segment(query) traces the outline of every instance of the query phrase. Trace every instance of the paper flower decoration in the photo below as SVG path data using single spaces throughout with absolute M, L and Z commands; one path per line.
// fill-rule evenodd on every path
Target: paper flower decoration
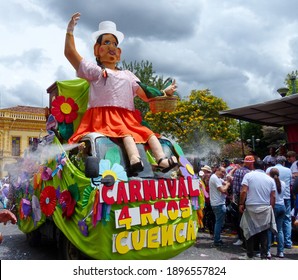
M 83 196 L 83 207 L 87 206 L 91 194 L 95 191 L 94 198 L 94 202 L 92 208 L 92 222 L 93 226 L 96 226 L 97 222 L 104 218 L 105 221 L 109 221 L 109 215 L 111 207 L 109 206 L 104 206 L 103 203 L 100 203 L 99 194 L 99 189 L 102 184 L 102 180 L 104 179 L 108 182 L 113 184 L 119 181 L 127 181 L 128 179 L 127 175 L 123 167 L 119 163 L 114 163 L 112 167 L 110 160 L 106 159 L 101 159 L 99 166 L 99 172 L 100 176 L 97 178 L 91 178 L 91 187 L 87 187 L 84 191 Z
M 107 176 L 111 176 L 113 177 L 115 182 L 120 181 L 127 181 L 128 179 L 126 172 L 123 167 L 120 164 L 116 163 L 115 162 L 111 168 L 111 164 L 110 160 L 102 159 L 101 161 L 100 159 L 99 172 L 99 173 L 102 178 L 104 178 Z
M 56 205 L 56 191 L 54 187 L 52 186 L 48 186 L 44 188 L 40 195 L 40 202 L 41 210 L 46 216 L 50 216 L 54 213 Z
M 21 204 L 20 207 L 20 213 L 21 211 L 20 215 L 22 219 L 26 218 L 30 216 L 32 210 L 31 203 L 28 199 L 22 198 L 20 204 Z
M 108 181 L 113 181 L 113 183 L 120 181 L 127 181 L 128 179 L 127 174 L 123 167 L 119 164 L 115 162 L 111 168 L 111 164 L 110 160 L 106 159 L 102 159 L 101 161 L 100 159 L 99 170 L 99 177 L 91 179 L 91 187 L 99 189 L 102 183 L 101 180 L 106 179 L 110 180 Z
M 78 226 L 82 234 L 87 237 L 88 235 L 88 227 L 84 218 L 82 221 L 81 219 L 78 223 Z
M 40 204 L 37 196 L 35 195 L 33 195 L 32 198 L 32 205 L 33 219 L 34 223 L 35 223 L 39 221 L 40 221 L 41 217 L 41 213 Z
M 43 167 L 40 167 L 37 173 L 34 174 L 33 181 L 34 190 L 42 188 L 41 187 L 42 180 L 41 175 L 43 171 Z
M 182 176 L 186 177 L 185 178 L 189 177 L 194 178 L 196 178 L 195 173 L 193 167 L 189 161 L 183 156 L 180 156 L 179 159 L 179 161 L 181 165 L 179 168 L 181 172 Z
M 53 101 L 52 103 L 52 107 L 51 112 L 56 119 L 59 123 L 65 122 L 66 123 L 71 123 L 77 118 L 78 114 L 77 112 L 79 108 L 72 98 L 66 98 L 63 96 L 57 96 Z
M 42 171 L 41 178 L 43 181 L 47 181 L 52 180 L 52 169 L 48 167 L 44 167 Z
M 62 177 L 62 171 L 63 167 L 66 163 L 66 158 L 65 153 L 63 153 L 61 154 L 56 156 L 56 160 L 57 164 L 56 165 L 56 169 L 52 172 L 51 176 L 53 177 L 57 174 L 60 180 Z
M 62 212 L 62 217 L 66 217 L 68 220 L 73 214 L 75 209 L 76 201 L 72 196 L 70 191 L 66 190 L 65 190 L 60 193 L 59 202 L 60 206 L 61 204 Z
M 51 114 L 50 114 L 47 120 L 46 124 L 46 128 L 49 133 L 54 133 L 52 132 L 58 128 L 58 124 L 56 118 Z

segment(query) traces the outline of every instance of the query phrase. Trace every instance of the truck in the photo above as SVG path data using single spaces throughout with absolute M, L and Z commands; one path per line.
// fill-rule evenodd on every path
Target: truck
M 54 241 L 62 259 L 86 259 L 116 260 L 169 259 L 181 253 L 195 243 L 200 222 L 196 213 L 204 207 L 204 197 L 201 183 L 192 166 L 178 144 L 165 137 L 159 137 L 160 142 L 167 157 L 176 156 L 179 164 L 177 168 L 166 173 L 160 171 L 147 144 L 137 144 L 145 169 L 137 174 L 130 172 L 128 159 L 121 138 L 110 138 L 97 132 L 88 133 L 75 144 L 68 145 L 67 141 L 78 125 L 87 107 L 88 91 L 88 83 L 81 79 L 66 81 L 57 81 L 48 88 L 50 107 L 48 111 L 46 127 L 48 134 L 28 149 L 18 167 L 18 172 L 11 177 L 11 183 L 15 191 L 15 202 L 19 229 L 26 234 L 31 245 L 37 245 L 44 236 Z

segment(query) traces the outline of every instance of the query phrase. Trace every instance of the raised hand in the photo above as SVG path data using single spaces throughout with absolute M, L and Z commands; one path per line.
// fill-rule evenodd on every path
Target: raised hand
M 74 28 L 80 18 L 80 13 L 78 12 L 74 14 L 73 14 L 70 21 L 69 22 L 67 28 L 67 33 L 71 33 L 72 34 L 74 30 Z

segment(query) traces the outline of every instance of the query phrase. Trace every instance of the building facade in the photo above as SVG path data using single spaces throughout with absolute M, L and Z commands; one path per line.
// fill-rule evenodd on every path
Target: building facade
M 28 148 L 30 142 L 34 141 L 46 135 L 46 116 L 47 108 L 24 106 L 17 106 L 15 107 L 0 109 L 0 179 L 8 175 L 8 170 L 21 159 L 20 158 L 24 155 L 24 151 Z

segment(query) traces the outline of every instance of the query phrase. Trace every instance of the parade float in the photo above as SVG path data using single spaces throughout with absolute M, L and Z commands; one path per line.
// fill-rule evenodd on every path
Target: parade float
M 16 200 L 19 229 L 26 234 L 32 245 L 45 235 L 55 241 L 63 258 L 70 259 L 88 258 L 93 259 L 169 259 L 187 249 L 195 243 L 199 224 L 197 212 L 204 207 L 204 190 L 195 174 L 192 166 L 185 156 L 179 145 L 163 137 L 158 138 L 167 157 L 176 156 L 180 165 L 166 173 L 160 171 L 149 148 L 142 144 L 137 144 L 145 169 L 136 175 L 129 172 L 127 156 L 121 140 L 109 138 L 96 132 L 86 135 L 76 144 L 68 145 L 67 141 L 78 125 L 83 114 L 87 107 L 88 91 L 88 83 L 81 79 L 68 81 L 56 82 L 49 88 L 50 106 L 47 122 L 48 135 L 40 140 L 34 147 L 29 147 L 12 182 L 16 192 Z

